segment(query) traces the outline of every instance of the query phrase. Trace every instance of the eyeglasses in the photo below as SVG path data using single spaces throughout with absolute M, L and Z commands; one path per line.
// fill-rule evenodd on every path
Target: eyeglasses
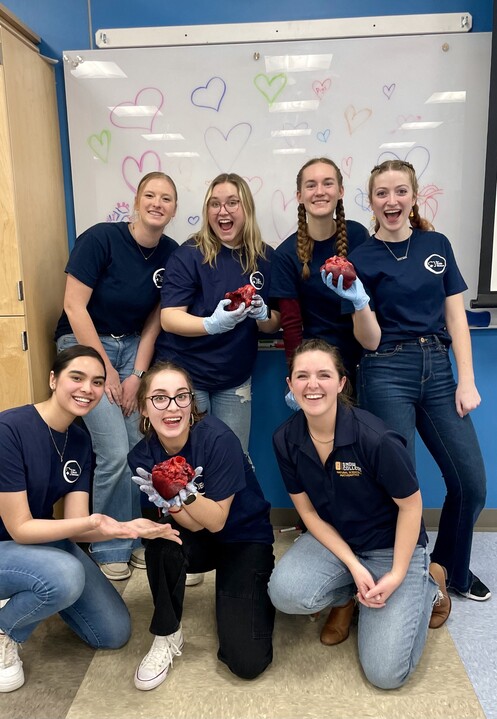
M 182 392 L 173 397 L 168 397 L 170 396 L 160 394 L 146 397 L 146 399 L 150 399 L 156 410 L 163 410 L 168 409 L 172 401 L 174 401 L 178 408 L 185 408 L 191 405 L 195 395 L 191 392 Z
M 210 199 L 207 204 L 208 209 L 216 213 L 220 212 L 223 206 L 228 213 L 233 214 L 238 208 L 240 204 L 240 199 L 231 198 L 222 204 L 219 200 L 214 199 Z

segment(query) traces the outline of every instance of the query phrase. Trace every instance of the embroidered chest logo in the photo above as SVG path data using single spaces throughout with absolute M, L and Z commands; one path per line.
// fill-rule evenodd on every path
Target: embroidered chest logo
M 81 468 L 79 464 L 76 460 L 70 460 L 65 463 L 63 470 L 63 476 L 66 482 L 71 483 L 71 484 L 77 481 L 81 475 Z
M 165 268 L 159 268 L 154 272 L 153 277 L 153 281 L 156 287 L 160 289 L 163 285 L 164 273 Z
M 438 254 L 433 254 L 426 258 L 424 263 L 424 267 L 429 271 L 435 274 L 441 274 L 445 271 L 446 267 L 446 259 Z
M 260 271 L 256 271 L 251 274 L 249 278 L 250 284 L 257 290 L 261 290 L 264 286 L 264 276 Z
M 356 477 L 362 476 L 362 468 L 353 461 L 344 462 L 336 461 L 335 464 L 335 470 L 338 475 L 343 478 L 347 478 Z

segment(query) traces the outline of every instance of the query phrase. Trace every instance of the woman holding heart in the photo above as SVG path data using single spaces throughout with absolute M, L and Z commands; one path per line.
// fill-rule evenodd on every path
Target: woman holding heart
M 272 529 L 269 516 L 270 506 L 264 497 L 253 470 L 234 432 L 216 416 L 200 416 L 191 379 L 184 369 L 170 362 L 159 362 L 146 373 L 139 388 L 138 403 L 142 415 L 141 428 L 145 436 L 130 452 L 128 459 L 135 480 L 178 530 L 182 545 L 171 551 L 172 542 L 158 541 L 146 542 L 145 554 L 147 571 L 154 607 L 150 628 L 154 639 L 150 650 L 137 668 L 134 679 L 136 688 L 145 691 L 158 687 L 166 678 L 175 657 L 181 654 L 184 642 L 181 624 L 187 571 L 194 574 L 216 569 L 216 615 L 219 646 L 217 656 L 233 673 L 242 678 L 251 679 L 262 673 L 272 660 L 272 638 L 274 610 L 267 594 L 267 584 L 274 565 Z M 177 494 L 171 498 L 169 488 L 171 481 Z M 168 481 L 168 465 L 172 467 Z

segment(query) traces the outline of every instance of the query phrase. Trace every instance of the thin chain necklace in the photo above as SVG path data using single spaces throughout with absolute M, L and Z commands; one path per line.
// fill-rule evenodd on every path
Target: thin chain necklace
M 309 434 L 312 439 L 317 442 L 323 444 L 328 444 L 333 443 L 334 439 L 334 435 L 330 440 L 321 440 L 315 437 L 314 436 L 310 431 L 308 428 L 308 430 Z
M 402 261 L 407 259 L 409 253 L 411 237 L 412 237 L 412 230 L 411 233 L 408 238 L 407 237 L 408 242 L 405 254 L 402 256 L 396 256 L 396 255 L 389 246 L 389 243 L 386 242 L 380 238 L 376 235 L 377 239 L 378 239 L 383 243 L 385 247 L 390 253 L 394 258 L 397 262 Z
M 134 240 L 137 247 L 144 259 L 147 260 L 151 258 L 151 257 L 155 252 L 157 248 L 159 243 L 153 248 L 151 252 L 147 255 L 144 253 L 141 246 L 136 239 L 134 229 L 134 223 L 129 223 L 128 226 L 131 235 Z
M 49 425 L 48 426 L 47 424 L 51 439 L 56 450 L 58 455 L 59 455 L 61 464 L 63 462 L 64 454 L 66 449 L 68 438 L 68 429 L 66 429 L 65 435 L 65 439 L 63 448 L 61 453 L 56 443 L 51 429 Z

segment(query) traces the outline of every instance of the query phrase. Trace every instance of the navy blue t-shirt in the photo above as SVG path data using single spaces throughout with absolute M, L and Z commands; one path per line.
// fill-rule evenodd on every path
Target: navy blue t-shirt
M 336 235 L 326 240 L 314 243 L 312 260 L 309 264 L 310 276 L 306 281 L 302 277 L 302 265 L 297 255 L 297 233 L 294 233 L 276 248 L 272 262 L 270 297 L 277 299 L 298 299 L 301 311 L 304 339 L 313 338 L 323 339 L 334 345 L 338 346 L 348 368 L 355 367 L 361 357 L 361 349 L 353 335 L 352 316 L 342 313 L 341 299 L 326 287 L 321 278 L 320 268 L 329 257 L 336 255 Z M 349 219 L 346 223 L 349 250 L 348 254 L 368 239 L 368 232 L 364 226 Z M 354 308 L 350 303 L 350 313 Z
M 273 439 L 274 450 L 286 489 L 291 494 L 306 493 L 319 516 L 334 527 L 355 553 L 394 547 L 398 508 L 392 498 L 402 499 L 410 496 L 419 490 L 418 480 L 403 437 L 387 427 L 383 421 L 365 410 L 343 406 L 339 403 L 337 410 L 334 449 L 323 466 L 309 435 L 306 417 L 301 409 L 293 415 L 274 432 Z M 424 547 L 428 540 L 422 520 L 418 543 Z
M 159 301 L 166 263 L 179 243 L 163 234 L 154 252 L 144 247 L 145 259 L 128 229 L 128 223 L 114 223 L 100 223 L 88 229 L 79 236 L 70 255 L 65 271 L 93 290 L 87 309 L 98 334 L 105 335 L 116 335 L 140 333 L 147 318 Z M 56 328 L 55 339 L 73 332 L 66 315 L 63 311 Z
M 396 261 L 382 241 L 372 236 L 349 256 L 371 299 L 371 307 L 375 312 L 382 331 L 380 348 L 386 344 L 432 334 L 436 335 L 446 343 L 450 343 L 445 318 L 445 301 L 447 297 L 465 291 L 467 286 L 457 266 L 450 242 L 442 233 L 414 229 L 410 239 L 399 243 L 387 243 L 392 252 L 400 258 L 407 253 L 406 260 Z
M 266 259 L 259 259 L 257 273 L 248 274 L 243 272 L 237 251 L 222 245 L 213 268 L 206 262 L 200 249 L 196 247 L 194 241 L 190 239 L 178 248 L 171 258 L 161 292 L 161 308 L 186 307 L 193 316 L 210 317 L 227 291 L 233 291 L 246 284 L 252 283 L 267 304 L 269 294 L 271 260 L 275 250 L 266 245 Z M 250 376 L 256 359 L 258 346 L 258 327 L 255 319 L 247 318 L 232 330 L 221 334 L 192 337 L 161 331 L 156 342 L 156 359 L 169 360 L 177 363 L 188 371 L 197 390 L 218 391 L 242 385 Z
M 214 501 L 219 501 L 234 495 L 225 527 L 215 535 L 222 542 L 249 542 L 272 544 L 274 539 L 270 518 L 270 505 L 265 499 L 252 467 L 243 451 L 239 440 L 229 427 L 215 416 L 206 416 L 192 426 L 187 442 L 178 455 L 183 457 L 194 468 L 199 466 L 203 467 L 203 474 L 196 481 L 200 491 L 208 498 Z M 151 473 L 153 466 L 170 458 L 154 433 L 149 440 L 145 438 L 136 445 L 128 455 L 128 463 L 134 474 L 139 466 Z
M 73 491 L 81 491 L 89 493 L 91 466 L 91 443 L 88 434 L 81 428 L 73 424 L 69 426 L 66 444 L 62 462 L 55 448 L 47 425 L 33 405 L 27 405 L 0 412 L 0 492 L 17 492 L 26 491 L 31 515 L 36 519 L 53 519 L 53 506 L 62 497 Z M 51 430 L 59 451 L 63 450 L 67 434 Z M 11 539 L 0 518 L 0 542 Z

